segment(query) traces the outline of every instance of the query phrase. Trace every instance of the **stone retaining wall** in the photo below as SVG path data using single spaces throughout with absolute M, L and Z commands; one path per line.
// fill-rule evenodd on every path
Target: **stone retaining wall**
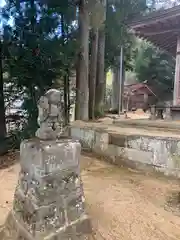
M 170 176 L 180 177 L 180 138 L 158 137 L 146 136 L 142 135 L 125 135 L 108 132 L 106 130 L 94 128 L 71 126 L 70 131 L 70 135 L 72 138 L 80 140 L 84 151 L 91 151 L 101 156 L 105 157 L 113 163 L 119 165 L 127 165 L 127 166 L 145 170 L 145 169 L 158 171 Z

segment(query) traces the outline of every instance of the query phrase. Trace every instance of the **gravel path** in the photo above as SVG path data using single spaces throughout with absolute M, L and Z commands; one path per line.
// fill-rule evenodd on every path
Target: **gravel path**
M 92 218 L 94 229 L 96 233 L 95 240 L 145 240 L 180 240 L 180 217 L 176 215 L 180 209 L 176 209 L 175 213 L 165 210 L 168 196 L 172 196 L 172 192 L 179 190 L 178 181 L 168 179 L 154 175 L 155 176 L 145 175 L 130 169 L 118 168 L 90 156 L 82 156 L 81 162 L 82 168 L 82 176 L 88 212 Z M 3 224 L 7 214 L 12 205 L 13 193 L 16 185 L 19 169 L 19 165 L 18 164 L 0 171 L 0 224 Z

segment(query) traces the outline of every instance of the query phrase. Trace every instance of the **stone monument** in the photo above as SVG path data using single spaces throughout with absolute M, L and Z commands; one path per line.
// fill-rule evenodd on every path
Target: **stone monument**
M 63 121 L 61 103 L 60 92 L 52 89 L 47 92 L 44 96 L 40 98 L 39 105 L 39 116 L 38 120 L 40 126 L 36 133 L 36 139 L 26 140 L 21 143 L 20 151 L 21 169 L 17 187 L 15 191 L 13 207 L 0 234 L 0 240 L 83 240 L 90 239 L 92 231 L 89 217 L 85 214 L 85 201 L 83 192 L 83 188 L 80 176 L 80 166 L 79 161 L 81 149 L 80 143 L 69 139 L 61 138 L 63 131 L 62 125 Z

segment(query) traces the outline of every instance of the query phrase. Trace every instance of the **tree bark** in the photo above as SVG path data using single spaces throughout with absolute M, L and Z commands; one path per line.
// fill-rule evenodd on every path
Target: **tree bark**
M 89 112 L 88 108 L 89 100 L 89 83 L 88 79 L 89 71 L 89 15 L 87 3 L 87 0 L 80 0 L 79 7 L 79 24 L 80 44 L 80 51 L 78 63 L 77 78 L 77 88 L 76 115 L 76 119 L 79 120 L 89 120 Z
M 3 51 L 2 47 L 2 43 L 0 43 L 0 140 L 4 139 L 6 136 L 6 126 L 5 109 L 5 104 L 4 99 L 3 84 L 4 86 L 3 78 L 3 74 L 2 57 L 2 51 Z
M 96 76 L 97 64 L 97 60 L 98 42 L 98 29 L 92 29 L 92 46 L 90 59 L 90 63 L 89 80 L 89 117 L 90 119 L 94 119 L 95 115 L 94 116 L 95 103 L 95 99 L 96 81 Z
M 96 87 L 96 91 L 95 106 L 95 110 L 97 115 L 104 115 L 104 105 L 105 89 L 106 85 L 105 70 L 105 29 L 106 11 L 106 0 L 103 0 L 104 12 L 104 23 L 103 25 L 99 31 L 98 51 L 97 62 L 97 72 Z
M 79 82 L 80 78 L 79 77 L 80 74 L 79 73 L 80 70 L 79 65 L 80 58 L 79 55 L 77 60 L 76 67 L 76 92 L 75 107 L 75 120 L 81 119 L 80 118 L 80 107 L 79 103 L 80 101 L 79 86 L 80 85 Z
M 68 104 L 68 100 L 69 90 L 68 82 L 69 80 L 67 74 L 64 76 L 64 114 L 65 120 L 64 124 L 67 126 L 69 122 L 69 115 L 68 106 L 69 108 Z
M 69 91 L 68 80 L 69 82 L 68 75 L 68 69 L 66 69 L 66 71 L 63 77 L 64 82 L 63 86 L 64 84 L 64 94 L 63 92 L 64 98 L 64 120 L 65 118 L 64 124 L 67 126 L 69 122 L 69 115 L 68 106 L 69 108 L 68 103 L 68 97 Z M 65 46 L 65 36 L 66 38 L 65 28 L 64 15 L 65 14 L 61 13 L 61 24 L 62 38 L 63 46 Z
M 120 69 L 119 67 L 115 67 L 113 70 L 113 74 L 112 89 L 112 110 L 114 110 L 118 111 L 119 105 L 119 83 Z
M 69 75 L 70 75 L 68 70 L 67 79 L 67 88 L 68 92 L 67 97 L 67 103 L 68 109 L 67 114 L 68 120 L 67 118 L 68 125 L 70 121 L 70 111 L 71 107 L 70 94 L 70 80 Z

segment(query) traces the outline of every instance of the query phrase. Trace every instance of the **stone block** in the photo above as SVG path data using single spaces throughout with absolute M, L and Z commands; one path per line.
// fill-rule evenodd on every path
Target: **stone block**
M 72 225 L 68 226 L 55 234 L 50 236 L 45 239 L 47 240 L 88 240 L 92 233 L 92 227 L 90 219 L 89 220 L 88 216 L 83 216 L 83 218 L 81 218 L 73 223 Z
M 2 232 L 3 232 L 3 236 L 2 239 L 13 236 L 15 240 L 19 238 L 18 237 L 20 234 L 20 229 L 18 227 L 16 222 L 15 221 L 14 217 L 11 212 L 10 212 L 7 218 L 6 223 L 6 228 L 4 228 Z
M 42 141 L 38 140 L 29 140 L 22 142 L 20 150 L 21 152 L 21 166 L 23 171 L 27 172 L 33 177 L 37 180 L 39 180 L 43 177 L 51 174 L 55 174 L 57 172 L 64 171 L 70 168 L 79 166 L 79 158 L 81 150 L 81 147 L 79 142 L 66 139 L 54 141 Z
M 55 175 L 49 175 L 39 178 L 39 181 L 36 180 L 32 178 L 27 174 L 29 173 L 22 172 L 20 173 L 18 185 L 19 188 L 23 193 L 26 196 L 30 199 L 33 199 L 34 202 L 40 206 L 41 205 L 46 205 L 55 202 L 58 198 L 60 202 L 59 196 L 62 194 L 65 195 L 69 194 L 77 189 L 78 189 L 83 186 L 82 185 L 80 177 L 79 168 L 74 168 L 63 172 L 54 174 Z
M 95 142 L 93 147 L 93 151 L 97 153 L 101 151 L 103 152 L 104 151 L 108 148 L 109 140 L 109 134 L 105 132 L 97 131 L 95 134 Z
M 10 212 L 7 218 L 3 229 L 2 230 L 0 237 L 1 240 L 34 240 L 34 239 L 26 229 L 24 229 L 15 217 L 13 213 L 11 212 Z
M 127 143 L 127 137 L 126 135 L 111 133 L 113 134 L 109 134 L 109 144 L 114 145 L 121 147 L 126 147 Z
M 130 160 L 131 161 L 140 162 L 146 164 L 154 164 L 152 163 L 153 157 L 153 153 L 151 152 L 138 150 L 136 149 L 132 149 L 126 148 L 125 150 L 126 158 Z
M 78 236 L 87 235 L 92 233 L 92 227 L 91 222 L 89 218 L 90 217 L 86 217 L 86 216 L 84 217 L 77 222 L 77 223 L 73 225 L 73 229 L 75 233 L 74 235 Z
M 35 237 L 44 236 L 48 234 L 49 232 L 54 231 L 64 226 L 66 222 L 65 215 L 65 206 L 63 205 L 63 201 L 60 195 L 59 201 L 49 205 L 45 206 L 40 206 L 40 207 L 33 203 L 32 199 L 23 195 L 20 190 L 17 190 L 15 194 L 15 198 L 14 202 L 13 211 L 14 215 L 16 218 L 30 234 Z
M 93 148 L 95 141 L 95 131 L 91 129 L 85 128 L 87 129 L 76 128 L 75 126 L 71 126 L 70 130 L 70 134 L 73 139 L 78 139 L 81 143 L 83 149 L 89 151 Z
M 84 211 L 85 208 L 84 203 L 84 198 L 82 196 L 78 196 L 80 197 L 72 199 L 69 201 L 67 201 L 67 218 L 69 223 L 74 221 L 81 217 L 85 212 Z

